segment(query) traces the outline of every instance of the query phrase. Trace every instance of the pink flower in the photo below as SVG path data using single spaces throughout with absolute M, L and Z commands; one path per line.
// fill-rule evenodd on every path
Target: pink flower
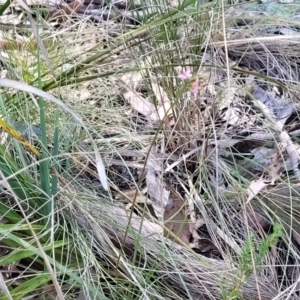
M 199 86 L 199 79 L 197 78 L 192 84 L 192 92 L 196 98 L 197 94 L 198 96 Z
M 191 68 L 190 70 L 190 68 L 186 68 L 186 69 L 181 71 L 178 76 L 179 79 L 183 80 L 187 79 L 192 78 Z

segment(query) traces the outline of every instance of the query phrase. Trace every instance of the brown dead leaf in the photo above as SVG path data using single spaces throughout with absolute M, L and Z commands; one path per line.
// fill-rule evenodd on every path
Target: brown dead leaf
M 298 182 L 300 182 L 300 171 L 298 166 L 299 164 L 299 154 L 297 149 L 297 145 L 295 144 L 294 143 L 289 135 L 286 131 L 282 131 L 280 135 L 281 144 L 284 151 L 285 150 L 287 152 L 290 158 L 290 162 L 295 176 L 297 177 Z
M 125 93 L 123 95 L 124 99 L 130 104 L 133 109 L 142 114 L 146 117 L 153 121 L 158 121 L 158 117 L 154 114 L 155 110 L 155 106 L 150 102 L 148 98 L 143 97 L 143 96 L 140 92 L 134 91 L 127 89 Z
M 152 205 L 156 215 L 160 220 L 162 220 L 164 215 L 165 209 L 169 204 L 169 197 L 170 193 L 165 187 L 165 185 L 160 175 L 155 172 L 154 168 L 149 165 L 147 165 L 146 183 L 148 189 L 148 193 L 152 201 Z
M 185 209 L 185 207 L 183 199 L 173 192 L 171 192 L 170 196 L 173 200 L 173 207 L 168 210 L 165 211 L 164 216 L 165 223 L 164 224 L 166 228 L 167 228 L 185 243 L 189 244 L 191 236 L 190 226 L 189 223 L 187 215 Z M 173 240 L 175 239 L 169 234 L 167 230 L 164 230 L 164 235 L 169 238 Z
M 265 177 L 264 179 L 262 175 L 258 180 L 254 181 L 252 181 L 248 189 L 247 190 L 248 198 L 246 204 L 250 202 L 255 196 L 267 186 L 270 184 L 267 181 L 266 183 Z
M 126 198 L 126 200 L 130 201 L 132 203 L 134 200 L 135 198 L 135 203 L 150 204 L 152 204 L 151 203 L 150 199 L 136 191 L 136 189 L 130 189 L 132 190 L 122 191 L 122 196 Z
M 166 92 L 164 90 L 159 84 L 157 80 L 154 76 L 150 75 L 152 90 L 154 93 L 156 97 L 157 103 L 157 115 L 158 113 L 159 120 L 163 120 L 166 116 L 169 118 L 168 123 L 170 125 L 174 125 L 175 123 L 174 118 L 173 120 L 173 115 L 171 107 L 171 104 Z
M 123 97 L 130 105 L 133 109 L 146 117 L 151 121 L 159 121 L 155 106 L 148 97 L 144 97 L 140 90 L 144 86 L 143 81 L 143 74 L 140 72 L 129 72 L 131 73 L 124 74 L 121 79 L 122 82 L 125 87 L 125 92 L 123 93 Z
M 191 192 L 190 193 L 189 197 L 193 198 L 195 205 L 199 210 L 207 227 L 208 231 L 213 243 L 217 246 L 217 242 L 216 237 L 217 235 L 222 239 L 239 255 L 242 251 L 240 247 L 234 239 L 227 235 L 224 231 L 219 228 L 209 216 L 205 207 L 204 202 L 199 193 L 190 179 L 189 180 L 189 184 Z
M 168 118 L 167 122 L 171 125 L 175 123 L 172 116 L 171 104 L 166 92 L 164 90 L 159 84 L 156 78 L 150 75 L 152 91 L 154 92 L 157 101 L 157 105 L 154 105 L 151 101 L 149 97 L 146 97 L 140 92 L 142 87 L 146 87 L 143 82 L 144 75 L 140 72 L 131 72 L 122 76 L 121 80 L 126 88 L 123 94 L 124 99 L 130 104 L 133 109 L 142 114 L 146 117 L 151 121 L 157 122 L 165 119 L 166 115 Z

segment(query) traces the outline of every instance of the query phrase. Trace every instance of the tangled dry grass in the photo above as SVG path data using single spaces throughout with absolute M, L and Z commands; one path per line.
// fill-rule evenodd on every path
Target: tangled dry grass
M 43 52 L 37 44 L 30 48 L 36 36 L 27 37 L 22 33 L 12 42 L 19 47 L 7 47 L 7 36 L 3 36 L 3 70 L 8 76 L 43 88 L 60 98 L 82 119 L 88 130 L 84 130 L 66 111 L 59 110 L 59 122 L 53 117 L 57 110 L 53 103 L 45 105 L 48 146 L 55 148 L 55 127 L 58 131 L 59 153 L 46 159 L 59 175 L 57 194 L 46 201 L 52 205 L 50 228 L 44 225 L 51 237 L 46 242 L 41 238 L 45 253 L 56 272 L 57 286 L 52 276 L 36 287 L 38 294 L 33 289 L 22 295 L 38 300 L 42 292 L 47 299 L 75 297 L 79 299 L 299 299 L 299 254 L 300 232 L 298 208 L 299 195 L 298 104 L 298 18 L 281 18 L 267 12 L 262 16 L 261 11 L 245 17 L 240 13 L 253 6 L 225 6 L 217 2 L 203 4 L 195 9 L 195 2 L 175 9 L 164 3 L 156 3 L 159 12 L 133 22 L 126 9 L 107 5 L 100 9 L 98 2 L 89 7 L 89 16 L 94 9 L 99 14 L 93 14 L 94 24 L 83 12 L 86 2 L 77 7 L 65 6 L 51 15 L 61 23 L 55 28 L 44 28 L 39 32 L 48 53 Z M 13 244 L 2 238 L 4 246 L 11 246 L 0 258 L 2 269 L 16 266 L 16 275 L 9 274 L 1 291 L 9 298 L 10 293 L 19 300 L 20 291 L 16 289 L 31 272 L 42 269 L 45 257 L 34 251 L 38 258 L 15 259 L 13 251 L 29 251 L 23 244 Z M 40 121 L 41 107 L 32 105 L 14 91 L 3 95 L 1 104 L 2 114 L 13 128 L 16 120 L 29 126 Z M 40 191 L 38 159 L 21 153 L 11 139 L 4 139 L 6 150 L 27 173 L 35 188 Z M 3 191 L 2 201 L 8 209 L 0 214 L 7 227 L 1 227 L 2 237 L 14 231 L 9 226 L 13 222 L 8 213 L 21 211 L 15 208 L 18 198 L 9 188 Z M 92 141 L 96 144 L 105 165 L 109 186 L 107 191 L 101 186 Z M 111 9 L 117 20 L 104 22 L 103 18 Z M 32 224 L 42 216 L 31 219 L 32 213 L 23 212 Z M 126 30 L 121 25 L 126 15 L 129 19 Z M 31 241 L 33 236 L 23 234 L 21 238 Z M 44 60 L 37 63 L 37 49 Z M 64 247 L 55 253 L 58 242 Z M 189 76 L 179 78 L 183 71 Z M 49 244 L 54 254 L 49 254 Z

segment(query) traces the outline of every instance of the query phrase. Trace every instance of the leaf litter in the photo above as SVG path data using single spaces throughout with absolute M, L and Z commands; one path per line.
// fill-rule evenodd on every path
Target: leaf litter
M 295 241 L 300 247 L 298 226 L 288 221 L 288 212 L 284 212 L 291 204 L 276 202 L 275 206 L 271 204 L 274 193 L 283 193 L 276 188 L 289 173 L 299 184 L 299 146 L 286 129 L 292 125 L 286 123 L 297 113 L 298 107 L 287 99 L 283 99 L 262 86 L 261 82 L 251 75 L 246 78 L 245 85 L 233 81 L 230 88 L 214 84 L 215 89 L 213 92 L 216 97 L 220 97 L 220 101 L 215 108 L 221 113 L 219 117 L 224 126 L 216 138 L 208 139 L 206 147 L 211 148 L 210 160 L 214 161 L 214 170 L 207 178 L 215 190 L 215 196 L 221 198 L 230 193 L 231 186 L 224 182 L 224 173 L 230 172 L 224 158 L 229 157 L 231 149 L 236 148 L 240 160 L 245 162 L 244 166 L 248 165 L 248 183 L 243 204 L 240 204 L 238 199 L 229 201 L 229 205 L 238 211 L 240 220 L 244 219 L 253 231 L 265 234 L 270 228 L 271 221 L 270 216 L 263 208 L 269 206 L 280 214 L 275 214 L 285 229 L 292 228 L 292 233 Z M 182 196 L 187 196 L 188 205 L 182 197 L 173 192 L 169 192 L 162 180 L 162 175 L 155 174 L 152 168 L 148 168 L 146 179 L 149 194 L 156 214 L 160 220 L 164 215 L 165 226 L 185 243 L 201 253 L 213 251 L 224 255 L 222 248 L 226 243 L 237 255 L 242 253 L 241 245 L 232 238 L 231 233 L 223 231 L 219 225 L 213 221 L 215 212 L 207 210 L 204 205 L 205 201 L 197 196 L 194 200 L 187 190 Z M 179 159 L 170 164 L 166 163 L 164 174 L 173 173 L 174 169 L 185 168 L 187 159 L 200 153 L 203 149 L 204 145 L 181 154 Z M 191 69 L 182 69 L 178 77 L 182 80 L 192 79 Z M 135 109 L 150 119 L 151 111 L 144 111 L 135 103 Z M 212 92 L 208 87 L 200 90 L 199 96 L 205 96 Z M 208 231 L 208 238 L 203 236 L 200 229 L 205 226 Z M 155 96 L 159 103 L 160 99 L 166 99 L 161 92 Z M 215 77 L 215 81 L 221 81 L 224 75 L 220 72 L 219 77 Z M 168 201 L 173 203 L 172 207 L 168 208 Z M 198 189 L 191 184 L 190 190 Z M 245 135 L 238 135 L 243 129 Z M 285 189 L 295 189 L 293 185 Z M 170 186 L 170 191 L 174 190 L 174 186 Z M 176 125 L 176 116 L 173 115 L 174 120 Z M 209 105 L 216 105 L 212 101 Z M 257 67 L 254 63 L 254 71 Z
M 242 77 L 239 69 L 228 86 L 228 79 L 222 70 L 200 68 L 199 72 L 205 79 L 200 82 L 193 74 L 191 69 L 183 68 L 177 72 L 178 79 L 185 81 L 191 80 L 187 91 L 181 95 L 181 100 L 188 103 L 181 112 L 188 112 L 183 122 L 182 115 L 174 110 L 170 93 L 164 86 L 161 76 L 157 72 L 148 73 L 137 71 L 121 76 L 117 81 L 122 83 L 122 97 L 130 109 L 128 114 L 131 118 L 138 116 L 143 122 L 141 126 L 153 130 L 161 122 L 164 128 L 172 128 L 159 136 L 157 144 L 151 150 L 148 142 L 142 142 L 141 136 L 134 141 L 140 143 L 142 150 L 132 147 L 132 143 L 123 141 L 125 146 L 119 150 L 119 157 L 103 150 L 106 167 L 111 170 L 123 165 L 127 166 L 121 175 L 125 178 L 130 172 L 129 168 L 138 169 L 138 174 L 146 165 L 146 173 L 142 193 L 133 178 L 130 179 L 133 187 L 128 190 L 122 190 L 124 206 L 116 206 L 114 211 L 107 211 L 104 217 L 108 220 L 113 212 L 113 222 L 117 222 L 115 216 L 122 220 L 124 224 L 128 223 L 146 238 L 141 245 L 145 251 L 158 256 L 157 249 L 149 244 L 148 239 L 155 243 L 163 240 L 172 250 L 178 261 L 191 254 L 186 249 L 191 248 L 196 252 L 216 260 L 206 260 L 214 266 L 207 272 L 181 262 L 184 267 L 202 275 L 215 270 L 227 270 L 231 255 L 241 255 L 247 237 L 245 224 L 256 234 L 267 235 L 273 221 L 272 214 L 294 238 L 292 246 L 298 248 L 300 244 L 300 231 L 298 210 L 299 202 L 299 146 L 297 140 L 292 137 L 297 134 L 297 120 L 298 106 L 292 93 L 285 95 L 274 96 L 274 92 L 270 90 L 274 84 L 263 80 L 259 75 L 264 74 L 270 69 L 275 78 L 279 78 L 291 85 L 296 78 L 289 76 L 287 70 L 280 62 L 281 50 L 288 54 L 290 50 L 284 47 L 291 44 L 284 39 L 278 41 L 283 50 L 274 45 L 275 29 L 267 31 L 269 40 L 255 40 L 251 27 L 243 33 L 228 29 L 228 51 L 231 62 L 248 71 L 257 72 L 258 77 L 250 76 Z M 218 65 L 224 46 L 223 42 L 218 42 L 213 50 L 207 49 L 206 63 Z M 190 127 L 195 131 L 195 140 L 183 149 L 183 143 L 177 142 Z M 97 167 L 104 189 L 109 188 L 101 157 L 97 155 Z M 95 235 L 100 235 L 101 228 L 89 216 L 85 221 L 75 214 L 78 221 L 90 226 Z M 271 299 L 276 293 L 277 283 L 260 288 L 266 299 Z M 134 212 L 133 217 L 129 218 L 129 212 L 138 207 L 153 207 L 153 213 L 149 213 L 146 218 L 141 218 L 141 212 Z M 282 36 L 297 35 L 299 31 L 289 28 L 277 28 Z M 287 274 L 285 289 L 298 282 L 293 274 Z M 87 87 L 82 94 L 78 94 L 78 102 L 85 101 L 91 96 Z M 126 267 L 126 263 L 122 260 L 121 267 L 136 284 L 136 278 Z M 116 234 L 121 241 L 122 236 L 111 226 L 108 231 L 113 241 Z M 192 283 L 188 288 L 195 297 L 200 294 Z M 242 193 L 238 193 L 235 183 L 240 181 L 244 188 Z M 256 282 L 251 277 L 246 284 L 255 290 Z M 279 264 L 284 260 L 273 254 L 272 258 Z M 136 246 L 130 238 L 127 242 L 131 250 Z M 117 131 L 106 129 L 107 135 L 112 132 L 113 137 Z M 226 212 L 230 212 L 222 220 L 219 216 Z M 178 283 L 179 278 L 169 280 L 174 284 Z M 232 224 L 235 219 L 239 220 L 239 225 Z M 175 89 L 182 84 L 175 81 Z M 286 177 L 290 178 L 290 184 L 286 183 Z M 68 16 L 69 9 L 63 9 Z M 267 55 L 274 54 L 273 60 Z M 214 205 L 214 201 L 219 204 L 218 208 Z M 38 93 L 37 89 L 28 91 Z M 224 281 L 220 276 L 218 283 Z M 266 32 L 260 32 L 262 38 Z M 274 64 L 274 68 L 270 67 L 270 63 Z

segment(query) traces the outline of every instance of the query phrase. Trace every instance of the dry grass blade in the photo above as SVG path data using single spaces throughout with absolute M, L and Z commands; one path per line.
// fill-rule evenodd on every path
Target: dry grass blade
M 26 3 L 27 2 L 25 2 L 22 0 L 18 0 L 15 2 L 18 2 L 21 7 L 26 11 L 29 13 L 31 13 L 31 10 Z
M 32 16 L 30 12 L 28 12 L 28 16 L 30 24 L 32 28 L 32 31 L 34 35 L 37 42 L 37 44 L 41 52 L 43 57 L 47 64 L 47 65 L 51 72 L 54 77 L 54 71 L 50 60 L 46 49 L 42 40 L 39 34 L 37 26 L 35 21 Z
M 31 152 L 37 156 L 38 158 L 40 154 L 38 150 L 32 145 L 20 134 L 6 123 L 5 121 L 0 118 L 0 126 L 9 134 L 15 138 L 22 144 Z
M 49 13 L 60 25 L 49 30 L 42 25 L 33 37 L 43 40 L 45 48 L 36 42 L 26 53 L 24 44 L 14 41 L 14 53 L 8 44 L 3 43 L 9 56 L 5 62 L 16 73 L 16 77 L 37 86 L 37 70 L 42 71 L 43 91 L 27 85 L 9 80 L 0 80 L 0 86 L 18 90 L 37 95 L 58 105 L 65 111 L 56 120 L 56 139 L 52 139 L 52 127 L 49 131 L 50 139 L 57 142 L 53 156 L 47 156 L 50 168 L 57 168 L 57 175 L 49 172 L 56 199 L 53 203 L 53 224 L 63 227 L 62 234 L 70 232 L 72 246 L 64 253 L 74 264 L 74 269 L 67 269 L 45 253 L 51 267 L 69 276 L 80 276 L 74 282 L 74 296 L 99 299 L 270 299 L 299 298 L 300 244 L 299 132 L 300 108 L 298 96 L 291 92 L 300 80 L 299 39 L 300 17 L 294 14 L 288 19 L 284 12 L 291 7 L 280 3 L 259 4 L 250 2 L 232 5 L 214 1 L 203 4 L 195 0 L 169 1 L 106 2 L 95 0 L 68 0 Z M 18 166 L 18 171 L 34 175 L 34 188 L 40 176 L 36 161 L 14 141 L 4 146 Z M 20 117 L 30 125 L 32 112 L 41 112 L 29 102 L 19 109 L 8 110 L 9 93 L 5 93 L 0 108 L 10 121 Z M 53 105 L 44 104 L 49 117 L 45 123 L 53 127 Z M 62 101 L 44 91 L 58 87 Z M 29 58 L 16 55 L 25 53 L 31 58 L 25 79 L 23 64 Z M 14 100 L 24 101 L 23 93 L 15 93 Z M 62 290 L 67 280 L 57 277 Z M 46 59 L 40 59 L 36 69 L 37 51 Z M 98 150 L 104 152 L 106 171 Z M 55 69 L 56 79 L 50 75 L 51 65 Z M 21 22 L 19 18 L 17 32 L 21 37 Z M 72 293 L 68 291 L 64 296 L 71 299 Z M 3 179 L 8 181 L 17 171 Z M 35 19 L 35 6 L 31 13 Z M 95 152 L 98 175 L 95 169 Z
M 9 300 L 13 300 L 13 299 L 10 294 L 10 293 L 6 284 L 3 276 L 1 272 L 0 273 L 0 289 L 6 296 Z

